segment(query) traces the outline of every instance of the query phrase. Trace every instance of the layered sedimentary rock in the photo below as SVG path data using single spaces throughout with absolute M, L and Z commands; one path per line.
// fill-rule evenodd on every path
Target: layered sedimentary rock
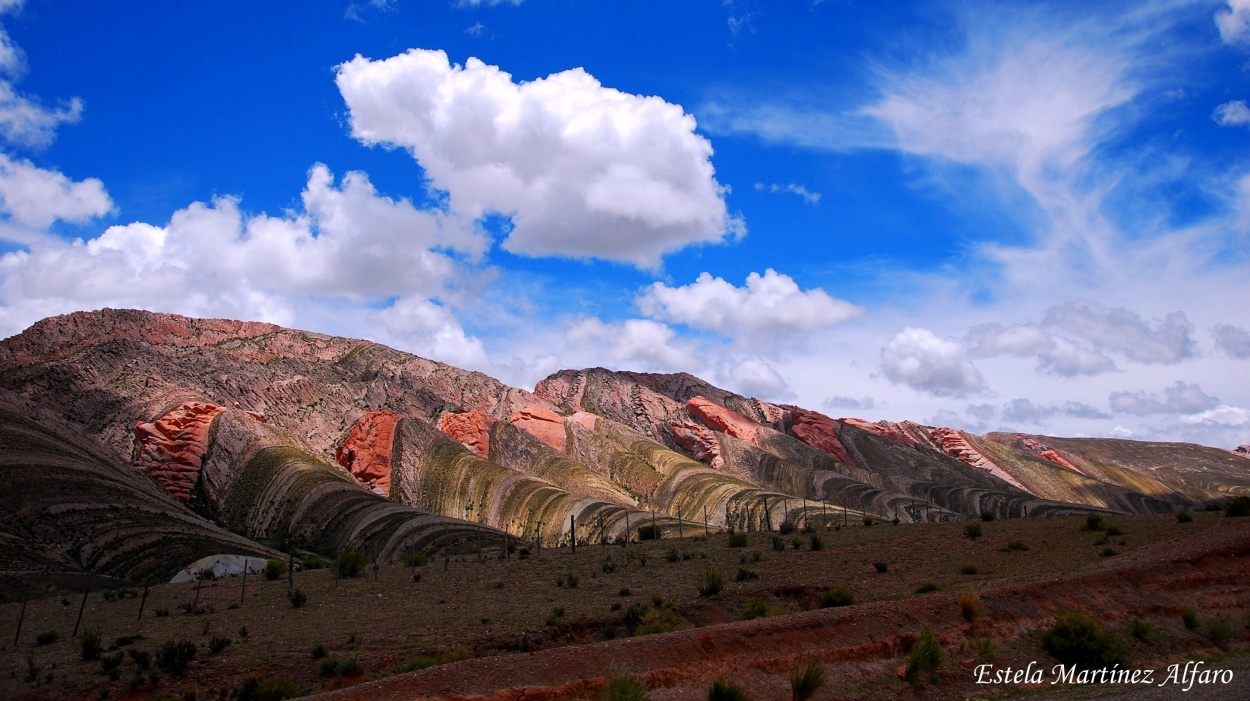
M 566 445 L 566 438 L 564 420 L 560 415 L 547 408 L 534 404 L 523 408 L 512 414 L 508 420 L 510 424 L 533 436 L 557 451 L 563 452 Z
M 368 412 L 359 418 L 346 439 L 336 452 L 335 460 L 361 482 L 383 497 L 389 495 L 391 483 L 392 457 L 396 425 L 401 418 L 399 414 L 388 410 Z
M 790 434 L 807 444 L 833 457 L 840 462 L 851 464 L 851 461 L 845 448 L 838 437 L 839 422 L 818 412 L 808 410 L 793 406 L 787 406 L 787 422 Z
M 902 445 L 914 446 L 919 443 L 897 424 L 887 421 L 881 421 L 875 423 L 852 417 L 838 419 L 843 423 L 854 427 L 886 438 Z
M 962 432 L 948 428 L 934 428 L 929 431 L 929 435 L 941 448 L 945 453 L 965 463 L 986 471 L 1020 489 L 1025 489 L 1017 480 L 984 455 L 969 443 L 967 438 Z
M 189 402 L 183 404 L 152 422 L 138 421 L 134 426 L 136 467 L 164 486 L 175 498 L 184 503 L 189 502 L 200 477 L 203 456 L 208 446 L 209 431 L 214 419 L 224 408 L 208 402 Z
M 674 436 L 678 444 L 690 453 L 697 460 L 717 469 L 722 469 L 725 463 L 720 447 L 713 432 L 704 426 L 688 422 L 676 422 L 670 425 Z
M 471 410 L 459 412 L 450 412 L 443 414 L 439 426 L 442 432 L 455 440 L 480 457 L 489 458 L 490 431 L 498 419 L 478 410 Z
M 702 422 L 713 430 L 731 435 L 749 443 L 754 443 L 760 424 L 738 413 L 720 406 L 701 396 L 696 396 L 689 400 L 686 407 L 691 416 Z

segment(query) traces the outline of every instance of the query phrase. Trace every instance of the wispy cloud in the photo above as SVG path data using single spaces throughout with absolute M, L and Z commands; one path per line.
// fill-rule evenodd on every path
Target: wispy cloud
M 756 191 L 775 193 L 788 193 L 797 195 L 801 198 L 808 204 L 813 205 L 818 204 L 822 196 L 820 192 L 811 192 L 806 186 L 794 183 L 782 184 L 775 183 L 767 184 L 757 182 L 753 185 Z
M 1216 123 L 1222 126 L 1250 126 L 1250 108 L 1244 100 L 1234 100 L 1219 105 L 1213 113 L 1212 118 Z

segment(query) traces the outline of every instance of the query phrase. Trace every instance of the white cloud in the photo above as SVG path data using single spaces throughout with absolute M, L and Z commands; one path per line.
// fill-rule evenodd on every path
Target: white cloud
M 423 298 L 404 297 L 398 300 L 388 307 L 370 314 L 370 320 L 381 323 L 392 336 L 402 340 L 405 348 L 422 356 L 435 358 L 462 368 L 484 369 L 490 366 L 481 340 L 466 334 L 459 322 L 448 308 Z
M 0 211 L 18 224 L 38 229 L 45 229 L 57 220 L 80 223 L 109 213 L 114 207 L 100 179 L 90 178 L 75 183 L 59 172 L 42 169 L 23 159 L 12 159 L 0 153 Z
M 962 396 L 979 392 L 986 386 L 983 376 L 967 359 L 965 346 L 956 339 L 939 337 L 929 329 L 908 327 L 898 332 L 886 345 L 881 352 L 882 367 L 887 378 L 895 383 L 904 384 L 920 391 L 939 396 Z
M 1184 424 L 1208 427 L 1250 427 L 1250 410 L 1239 407 L 1224 405 L 1220 405 L 1193 415 L 1179 417 L 1179 421 Z
M 1112 411 L 1142 416 L 1154 414 L 1194 414 L 1215 408 L 1219 405 L 1219 399 L 1206 394 L 1198 385 L 1177 381 L 1174 385 L 1164 388 L 1162 400 L 1156 395 L 1147 395 L 1144 391 L 1132 392 L 1114 392 L 1110 394 L 1109 401 Z
M 741 222 L 727 215 L 721 186 L 715 181 L 709 142 L 695 132 L 695 121 L 680 106 L 607 88 L 579 67 L 530 82 L 514 82 L 511 75 L 471 57 L 463 67 L 450 64 L 444 51 L 415 50 L 377 62 L 359 56 L 338 67 L 337 84 L 349 108 L 352 134 L 362 142 L 409 148 L 435 187 L 448 192 L 451 210 L 475 218 L 494 211 L 511 217 L 513 226 L 502 246 L 522 255 L 609 259 L 655 269 L 665 254 L 696 244 L 719 243 L 745 232 Z
M 814 205 L 818 204 L 822 196 L 821 193 L 809 191 L 806 186 L 794 183 L 790 183 L 782 185 L 777 183 L 767 184 L 756 182 L 753 187 L 757 191 L 775 193 L 788 193 L 797 195 L 803 199 L 807 204 Z
M 1211 328 L 1210 332 L 1214 338 L 1217 347 L 1230 357 L 1241 359 L 1250 359 L 1250 331 L 1236 326 L 1224 324 L 1218 324 Z
M 848 302 L 834 298 L 819 288 L 803 291 L 791 277 L 768 268 L 763 275 L 753 272 L 749 274 L 744 287 L 737 287 L 723 279 L 704 272 L 691 284 L 673 288 L 661 282 L 653 283 L 638 299 L 639 308 L 648 316 L 719 334 L 752 344 L 767 344 L 777 339 L 800 339 L 818 331 L 838 325 L 861 315 L 862 309 Z
M 696 372 L 701 365 L 694 345 L 679 341 L 674 330 L 663 324 L 651 320 L 635 319 L 609 324 L 593 317 L 583 319 L 572 324 L 566 333 L 566 341 L 575 347 L 593 348 L 597 355 L 607 357 L 617 364 L 616 369 L 625 369 L 670 372 L 685 371 Z
M 394 12 L 398 10 L 398 4 L 397 0 L 366 0 L 362 2 L 353 2 L 349 4 L 345 12 L 345 18 L 353 20 L 362 23 L 366 23 L 365 12 L 370 10 L 378 12 Z
M 727 388 L 749 397 L 759 397 L 767 400 L 780 401 L 793 396 L 785 380 L 772 365 L 762 358 L 757 356 L 742 361 L 724 370 L 720 375 Z
M 1226 5 L 1215 14 L 1215 21 L 1224 42 L 1228 44 L 1234 44 L 1250 42 L 1250 0 L 1227 0 Z
M 821 402 L 821 406 L 826 409 L 837 410 L 843 409 L 858 410 L 864 410 L 876 408 L 876 401 L 871 397 L 863 397 L 859 398 L 835 395 L 827 398 Z
M 1050 309 L 1043 321 L 1043 326 L 1055 329 L 1090 342 L 1098 348 L 1118 352 L 1137 362 L 1172 364 L 1193 356 L 1194 344 L 1192 337 L 1193 326 L 1182 311 L 1171 312 L 1152 325 L 1130 310 L 1123 308 L 1106 309 L 1083 302 L 1070 301 Z
M 1250 126 L 1250 108 L 1244 100 L 1235 100 L 1219 105 L 1213 113 L 1212 118 L 1216 123 L 1222 126 Z
M 1067 339 L 1055 336 L 1035 324 L 1020 324 L 1005 326 L 996 322 L 979 325 L 970 330 L 967 337 L 970 344 L 970 353 L 975 357 L 992 357 L 1002 355 L 1025 357 L 1033 356 L 1038 359 L 1037 369 L 1041 372 L 1069 377 L 1081 375 L 1093 375 L 1115 369 L 1114 361 L 1102 354 L 1083 347 Z

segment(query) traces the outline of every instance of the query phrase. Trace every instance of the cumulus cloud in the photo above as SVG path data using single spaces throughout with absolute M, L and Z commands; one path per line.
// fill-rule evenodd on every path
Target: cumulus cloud
M 729 389 L 750 397 L 758 397 L 768 400 L 782 400 L 793 396 L 784 378 L 765 359 L 758 357 L 752 357 L 738 363 L 719 373 L 722 380 L 727 384 Z
M 801 339 L 817 331 L 841 324 L 862 314 L 862 309 L 848 302 L 834 298 L 819 288 L 803 291 L 791 277 L 768 268 L 763 275 L 753 272 L 748 275 L 745 286 L 737 287 L 723 279 L 704 272 L 692 284 L 672 288 L 661 282 L 653 283 L 638 299 L 638 307 L 648 316 L 756 344 L 766 344 L 776 339 Z
M 1050 309 L 1043 321 L 1044 326 L 1084 340 L 1101 349 L 1117 352 L 1135 361 L 1146 363 L 1174 364 L 1193 355 L 1194 343 L 1192 336 L 1193 326 L 1183 312 L 1178 311 L 1167 314 L 1163 319 L 1149 324 L 1136 313 L 1124 308 L 1105 309 L 1083 302 L 1071 301 Z
M 148 308 L 199 316 L 219 316 L 293 323 L 298 307 L 315 298 L 353 306 L 362 317 L 370 307 L 384 306 L 371 318 L 393 332 L 403 347 L 433 353 L 437 359 L 466 362 L 475 358 L 474 340 L 464 336 L 448 309 L 429 300 L 455 296 L 458 284 L 473 273 L 467 263 L 484 250 L 483 235 L 443 212 L 416 210 L 409 201 L 379 196 L 363 173 L 351 172 L 336 184 L 328 168 L 319 164 L 310 171 L 308 183 L 302 194 L 303 210 L 276 217 L 266 215 L 244 216 L 234 198 L 220 198 L 209 204 L 195 203 L 175 213 L 165 227 L 139 223 L 110 227 L 97 237 L 69 242 L 49 238 L 0 257 L 0 335 L 14 333 L 43 316 L 104 306 Z
M 1112 411 L 1142 416 L 1154 414 L 1196 414 L 1219 406 L 1219 399 L 1208 395 L 1197 385 L 1177 381 L 1174 385 L 1164 388 L 1161 399 L 1157 394 L 1148 395 L 1145 391 L 1131 392 L 1114 392 L 1109 395 L 1109 401 Z
M 1072 401 L 1066 401 L 1060 411 L 1067 415 L 1079 418 L 1088 419 L 1107 419 L 1112 418 L 1112 415 L 1088 404 Z
M 1180 417 L 1179 421 L 1184 424 L 1194 426 L 1213 427 L 1250 427 L 1250 411 L 1244 408 L 1226 405 L 1220 405 L 1213 408 L 1192 415 Z
M 1066 401 L 1062 405 L 1044 404 L 1037 403 L 1025 398 L 1017 398 L 1004 405 L 1002 411 L 1002 418 L 1006 421 L 1016 423 L 1026 423 L 1041 425 L 1053 416 L 1061 414 L 1090 420 L 1111 418 L 1113 416 L 1088 404 L 1072 401 Z
M 898 332 L 886 345 L 881 352 L 882 366 L 886 377 L 893 382 L 909 386 L 917 390 L 938 396 L 963 396 L 981 391 L 985 386 L 984 378 L 978 370 L 967 360 L 965 345 L 956 339 L 939 337 L 929 329 L 908 327 Z
M 528 82 L 515 82 L 510 74 L 472 57 L 463 66 L 451 64 L 443 51 L 415 50 L 378 62 L 358 56 L 337 68 L 337 85 L 349 108 L 352 134 L 362 142 L 408 148 L 435 187 L 448 193 L 451 210 L 476 218 L 493 212 L 511 217 L 512 227 L 501 246 L 520 255 L 607 259 L 655 269 L 665 254 L 693 245 L 719 243 L 745 232 L 741 221 L 729 216 L 710 160 L 712 145 L 695 131 L 695 120 L 680 107 L 656 97 L 643 97 L 604 87 L 580 67 Z
M 676 332 L 665 324 L 643 319 L 632 319 L 617 323 L 607 323 L 592 317 L 575 322 L 566 333 L 566 340 L 575 347 L 590 347 L 619 364 L 616 369 L 630 369 L 667 372 L 694 371 L 700 366 L 696 350 L 692 344 L 679 341 Z
M 1065 338 L 1056 336 L 1036 324 L 1019 324 L 1007 326 L 997 323 L 989 323 L 972 327 L 967 336 L 971 354 L 975 357 L 992 357 L 1002 355 L 1038 358 L 1038 371 L 1068 377 L 1097 374 L 1115 369 L 1115 363 L 1102 353 L 1086 348 Z
M 23 159 L 13 159 L 0 153 L 0 211 L 16 223 L 37 229 L 45 229 L 57 220 L 79 223 L 104 215 L 112 210 L 113 204 L 101 181 L 95 178 L 74 182 L 58 171 L 42 169 Z
M 1215 21 L 1224 42 L 1228 44 L 1250 43 L 1250 0 L 1227 0 L 1226 5 L 1215 14 Z
M 1211 118 L 1220 126 L 1250 126 L 1250 108 L 1244 100 L 1236 100 L 1218 105 Z
M 77 122 L 81 117 L 84 105 L 80 99 L 72 98 L 55 107 L 47 107 L 38 100 L 18 93 L 13 83 L 24 72 L 25 64 L 23 53 L 11 40 L 6 30 L 0 26 L 0 76 L 0 107 L 0 136 L 11 144 L 34 148 L 45 147 L 54 140 L 56 128 L 62 124 Z M 0 2 L 0 15 L 19 7 L 22 2 Z
M 1231 357 L 1239 359 L 1250 359 L 1250 331 L 1236 326 L 1224 324 L 1219 324 L 1211 328 L 1210 332 L 1214 339 L 1217 347 L 1226 354 Z
M 803 199 L 807 204 L 813 205 L 818 204 L 822 196 L 821 193 L 809 191 L 806 186 L 794 183 L 782 184 L 775 183 L 767 184 L 757 182 L 754 186 L 755 191 L 774 193 L 787 193 L 796 195 Z

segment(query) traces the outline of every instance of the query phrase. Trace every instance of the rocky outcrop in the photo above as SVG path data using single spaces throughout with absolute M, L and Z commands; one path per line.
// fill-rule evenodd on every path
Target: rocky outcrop
M 366 413 L 358 419 L 345 441 L 336 452 L 336 461 L 347 470 L 360 482 L 382 496 L 388 496 L 390 492 L 393 449 L 396 425 L 401 418 L 397 413 L 383 410 Z
M 725 464 L 720 447 L 713 432 L 707 428 L 690 422 L 681 422 L 670 425 L 675 439 L 680 446 L 688 451 L 697 460 L 717 469 L 723 469 Z
M 1239 455 L 1246 457 L 1250 457 L 1250 444 L 1242 445 L 1237 447 L 1232 450 L 1233 453 Z
M 1013 477 L 971 445 L 963 432 L 948 428 L 934 428 L 929 431 L 929 435 L 941 448 L 945 453 L 969 465 L 984 470 L 1022 490 L 1029 491 Z
M 546 444 L 557 451 L 564 452 L 567 442 L 564 420 L 560 415 L 539 405 L 535 404 L 519 410 L 510 416 L 508 420 L 510 424 L 522 430 Z
M 490 438 L 490 432 L 497 420 L 493 417 L 476 409 L 462 412 L 449 412 L 443 415 L 439 424 L 439 428 L 443 433 L 457 441 L 481 458 L 489 458 Z
M 716 404 L 701 396 L 695 396 L 688 401 L 686 407 L 691 416 L 700 421 L 713 430 L 731 435 L 748 443 L 755 443 L 760 424 L 738 413 Z
M 187 402 L 152 422 L 137 422 L 134 428 L 135 444 L 135 465 L 165 487 L 179 502 L 188 503 L 199 480 L 203 458 L 208 446 L 209 432 L 213 420 L 224 408 L 208 402 Z
M 869 422 L 862 419 L 851 417 L 845 417 L 838 420 L 842 423 L 879 435 L 902 445 L 913 446 L 920 444 L 908 434 L 900 425 L 889 421 Z
M 791 435 L 810 446 L 822 451 L 842 463 L 853 464 L 837 434 L 839 423 L 833 419 L 820 413 L 795 406 L 786 406 L 788 431 Z

